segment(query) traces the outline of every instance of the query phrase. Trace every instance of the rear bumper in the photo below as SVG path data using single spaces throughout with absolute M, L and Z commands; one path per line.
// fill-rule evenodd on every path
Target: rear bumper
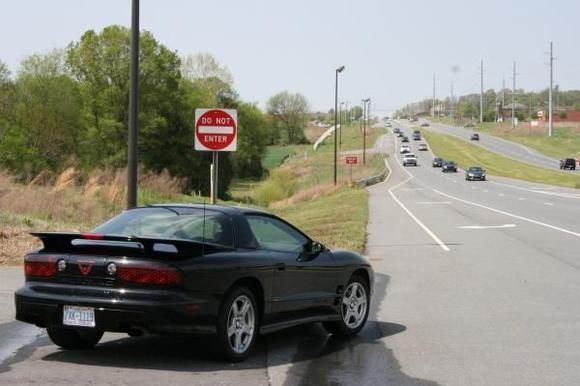
M 126 332 L 138 330 L 154 333 L 192 333 L 196 334 L 215 333 L 215 327 L 219 305 L 219 298 L 202 294 L 193 295 L 180 291 L 153 290 L 125 291 L 117 289 L 106 288 L 67 286 L 66 291 L 61 287 L 57 287 L 60 292 L 56 293 L 54 286 L 29 282 L 15 293 L 16 319 L 42 327 L 55 326 L 63 326 L 63 305 L 90 307 L 94 308 L 95 314 L 96 329 L 113 332 Z

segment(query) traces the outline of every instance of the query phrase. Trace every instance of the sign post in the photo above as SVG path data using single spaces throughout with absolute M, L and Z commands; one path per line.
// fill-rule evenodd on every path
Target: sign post
M 195 150 L 200 151 L 212 151 L 212 163 L 210 167 L 210 200 L 211 204 L 215 204 L 217 200 L 218 182 L 218 163 L 219 159 L 218 152 L 223 151 L 237 151 L 237 111 L 232 109 L 209 109 L 201 108 L 195 110 Z
M 358 157 L 356 155 L 354 156 L 346 156 L 345 161 L 346 165 L 349 165 L 350 167 L 350 183 L 352 186 L 353 180 L 352 171 L 353 165 L 357 165 L 358 161 Z

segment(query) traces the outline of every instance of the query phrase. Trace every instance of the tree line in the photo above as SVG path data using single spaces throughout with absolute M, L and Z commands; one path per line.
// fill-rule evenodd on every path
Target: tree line
M 127 157 L 130 44 L 129 29 L 119 26 L 109 26 L 98 32 L 87 30 L 78 41 L 44 54 L 33 54 L 23 60 L 14 77 L 0 60 L 0 168 L 7 169 L 25 182 L 42 172 L 58 173 L 71 165 L 83 173 L 98 168 L 120 168 L 126 165 Z M 156 40 L 150 32 L 144 31 L 140 35 L 139 122 L 139 162 L 145 169 L 157 172 L 168 170 L 172 175 L 186 178 L 186 191 L 208 192 L 211 154 L 193 151 L 194 109 L 200 107 L 235 108 L 238 112 L 238 152 L 220 154 L 220 196 L 225 197 L 232 178 L 261 177 L 264 171 L 260 163 L 267 146 L 273 144 L 290 144 L 306 142 L 304 131 L 309 105 L 304 96 L 283 91 L 268 100 L 266 114 L 254 103 L 243 101 L 233 87 L 233 78 L 227 67 L 220 65 L 211 54 L 191 55 L 183 58 Z
M 516 111 L 517 119 L 538 119 L 537 111 L 548 111 L 549 89 L 538 91 L 526 91 L 522 89 L 516 89 L 515 95 L 511 89 L 502 89 L 497 91 L 490 89 L 483 94 L 484 107 L 483 112 L 484 122 L 494 122 L 501 110 L 511 106 L 513 94 L 516 104 L 522 104 L 528 107 L 527 111 Z M 435 100 L 436 114 L 448 116 L 453 107 L 454 115 L 464 118 L 478 118 L 480 113 L 480 93 L 473 93 L 453 98 L 453 106 L 452 106 L 450 97 Z M 553 88 L 554 108 L 564 114 L 566 110 L 580 110 L 580 90 L 560 90 L 558 85 Z M 406 105 L 394 113 L 394 116 L 405 116 L 426 115 L 430 114 L 433 103 L 433 99 L 423 99 L 423 100 Z

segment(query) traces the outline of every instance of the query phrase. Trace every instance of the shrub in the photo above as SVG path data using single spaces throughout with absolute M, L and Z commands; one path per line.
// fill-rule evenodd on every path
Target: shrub
M 254 199 L 256 203 L 262 206 L 267 206 L 273 202 L 282 200 L 291 196 L 296 191 L 296 186 L 293 173 L 287 169 L 275 169 L 270 172 L 270 177 L 257 188 L 254 194 Z

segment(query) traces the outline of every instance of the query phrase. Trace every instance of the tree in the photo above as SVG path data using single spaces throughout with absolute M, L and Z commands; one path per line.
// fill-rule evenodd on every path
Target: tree
M 309 110 L 309 104 L 306 97 L 298 93 L 293 94 L 287 91 L 283 91 L 271 97 L 267 103 L 267 111 L 271 116 L 274 129 L 286 134 L 285 142 L 292 144 L 305 143 L 306 139 L 304 133 L 304 129 L 306 122 L 306 115 Z
M 80 123 L 80 95 L 77 85 L 69 75 L 65 65 L 65 56 L 63 50 L 54 50 L 44 55 L 37 54 L 27 57 L 22 63 L 16 82 L 16 90 L 15 123 L 20 129 L 21 133 L 15 134 L 29 150 L 36 154 L 36 160 L 28 167 L 27 173 L 37 174 L 44 166 L 56 172 L 68 166 L 67 163 L 72 161 L 77 153 L 82 129 Z
M 206 53 L 196 53 L 198 54 L 185 56 L 182 61 L 181 70 L 184 77 L 192 81 L 203 79 L 217 78 L 227 85 L 232 86 L 233 84 L 233 78 L 227 66 L 222 66 L 213 55 Z

